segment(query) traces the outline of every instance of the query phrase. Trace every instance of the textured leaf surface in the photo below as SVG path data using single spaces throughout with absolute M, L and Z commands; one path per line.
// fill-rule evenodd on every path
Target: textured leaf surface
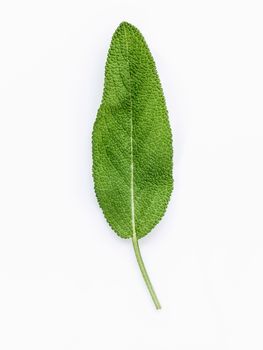
M 114 33 L 109 51 L 106 65 L 103 97 L 94 126 L 93 135 L 93 173 L 97 198 L 107 220 L 114 231 L 123 238 L 129 238 L 136 233 L 138 239 L 145 236 L 161 219 L 166 209 L 173 186 L 172 171 L 172 139 L 164 97 L 153 59 L 145 41 L 138 29 L 124 21 Z

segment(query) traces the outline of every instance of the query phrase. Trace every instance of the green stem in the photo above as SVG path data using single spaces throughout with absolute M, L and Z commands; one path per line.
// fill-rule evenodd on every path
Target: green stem
M 153 287 L 147 272 L 141 255 L 137 237 L 138 236 L 134 235 L 132 237 L 132 241 L 134 250 L 139 267 L 141 271 L 142 275 L 147 287 L 153 301 L 155 305 L 156 309 L 161 309 L 161 306 Z

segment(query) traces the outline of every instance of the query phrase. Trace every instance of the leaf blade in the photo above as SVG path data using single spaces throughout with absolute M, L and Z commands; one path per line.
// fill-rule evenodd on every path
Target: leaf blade
M 118 235 L 124 238 L 130 238 L 135 233 L 139 239 L 144 236 L 161 220 L 167 207 L 173 187 L 172 168 L 172 139 L 166 106 L 161 86 L 153 59 L 145 41 L 138 29 L 124 21 L 114 33 L 108 55 L 105 71 L 105 82 L 102 102 L 94 125 L 93 136 L 93 172 L 96 194 L 100 205 L 109 224 Z

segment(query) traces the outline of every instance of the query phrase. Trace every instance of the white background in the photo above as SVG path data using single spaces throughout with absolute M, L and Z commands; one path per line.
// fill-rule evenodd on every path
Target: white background
M 2 0 L 0 7 L 0 299 L 0 350 L 124 350 L 223 350 L 263 350 L 263 281 L 263 222 L 262 217 L 263 195 L 263 97 L 262 1 L 248 0 L 200 0 L 161 1 L 125 0 L 67 1 L 63 0 L 29 1 Z M 105 60 L 112 34 L 122 20 L 129 21 L 140 29 L 147 41 L 155 59 L 166 97 L 174 139 L 174 163 L 175 189 L 167 212 L 161 223 L 140 243 L 145 262 L 163 307 L 161 311 L 155 311 L 137 267 L 130 241 L 118 238 L 108 227 L 96 202 L 91 173 L 91 132 L 102 93 Z

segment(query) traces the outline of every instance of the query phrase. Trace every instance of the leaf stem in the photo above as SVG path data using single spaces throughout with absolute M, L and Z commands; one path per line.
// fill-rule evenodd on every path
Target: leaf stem
M 145 267 L 141 254 L 138 242 L 137 236 L 135 235 L 132 236 L 132 241 L 135 254 L 140 270 L 149 292 L 157 310 L 162 308 L 161 307 L 161 306 L 153 287 Z

